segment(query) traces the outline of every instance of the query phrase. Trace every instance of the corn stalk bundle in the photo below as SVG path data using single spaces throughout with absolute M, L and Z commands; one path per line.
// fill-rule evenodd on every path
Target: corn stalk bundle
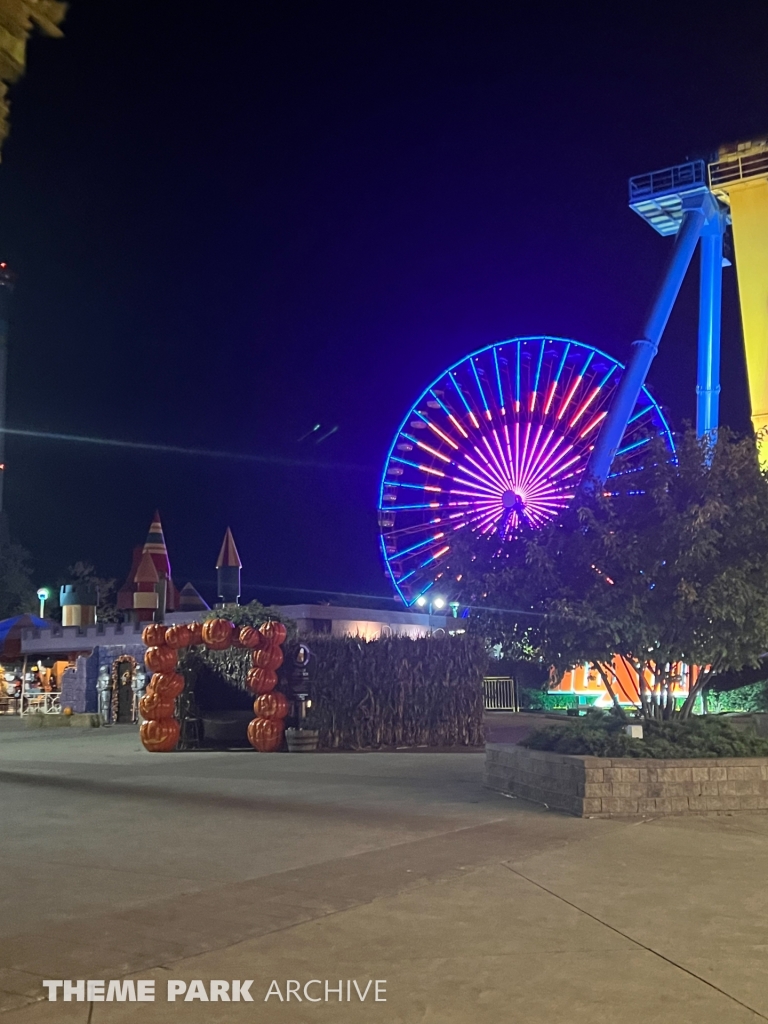
M 481 640 L 464 636 L 415 639 L 396 637 L 367 641 L 349 637 L 331 637 L 320 635 L 308 640 L 312 653 L 312 697 L 322 748 L 358 749 L 426 745 L 430 746 L 479 745 L 483 742 L 482 721 L 483 715 L 482 682 L 489 658 Z

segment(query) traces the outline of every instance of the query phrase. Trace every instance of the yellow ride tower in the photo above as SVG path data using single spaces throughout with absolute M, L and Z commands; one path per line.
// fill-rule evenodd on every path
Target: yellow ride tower
M 757 440 L 761 463 L 768 467 L 768 138 L 720 147 L 716 160 L 708 165 L 709 187 L 716 197 L 730 208 L 751 405 L 751 416 Z

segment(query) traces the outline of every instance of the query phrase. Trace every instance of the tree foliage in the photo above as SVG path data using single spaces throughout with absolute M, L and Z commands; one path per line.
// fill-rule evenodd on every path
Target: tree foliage
M 35 611 L 37 607 L 36 592 L 32 579 L 31 557 L 28 551 L 21 545 L 5 538 L 0 540 L 0 620 L 16 615 Z
M 116 593 L 117 581 L 112 578 L 102 578 L 97 575 L 94 565 L 87 561 L 77 561 L 67 569 L 68 577 L 66 582 L 72 584 L 83 584 L 95 588 L 98 596 L 97 611 L 97 622 L 118 622 L 120 617 L 116 605 Z
M 477 539 L 461 574 L 467 598 L 481 603 L 502 633 L 509 628 L 514 636 L 524 629 L 529 642 L 559 673 L 585 661 L 595 665 L 617 706 L 614 655 L 625 659 L 640 677 L 639 712 L 648 718 L 668 718 L 678 713 L 674 697 L 677 667 L 682 661 L 691 667 L 691 688 L 679 714 L 688 717 L 696 697 L 720 673 L 757 665 L 768 646 L 768 480 L 759 467 L 753 440 L 739 439 L 723 428 L 713 446 L 687 432 L 680 441 L 676 460 L 671 460 L 662 443 L 649 442 L 644 468 L 631 474 L 620 474 L 609 480 L 609 492 L 580 500 L 571 510 L 544 529 L 530 532 L 501 549 L 497 538 Z

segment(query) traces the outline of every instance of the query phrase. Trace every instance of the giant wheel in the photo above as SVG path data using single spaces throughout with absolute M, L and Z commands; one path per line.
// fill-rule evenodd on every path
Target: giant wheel
M 380 541 L 387 571 L 398 594 L 410 606 L 440 579 L 455 532 L 465 528 L 510 539 L 522 526 L 539 527 L 559 514 L 573 498 L 601 424 L 612 401 L 621 376 L 622 364 L 595 348 L 568 339 L 533 337 L 499 342 L 471 354 L 448 369 L 423 392 L 401 424 L 390 449 L 381 482 L 379 506 Z M 644 387 L 628 423 L 620 451 L 622 472 L 641 466 L 645 447 L 652 437 L 661 435 L 673 452 L 672 434 L 658 404 Z

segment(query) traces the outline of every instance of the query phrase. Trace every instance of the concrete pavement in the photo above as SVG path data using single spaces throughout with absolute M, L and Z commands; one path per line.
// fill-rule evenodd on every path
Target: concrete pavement
M 768 872 L 768 817 L 756 815 L 660 820 L 642 823 L 573 819 L 481 790 L 482 756 L 476 753 L 279 755 L 232 753 L 146 754 L 131 729 L 23 733 L 0 722 L 0 851 L 5 870 L 0 903 L 0 1007 L 7 1024 L 217 1022 L 394 1024 L 511 1021 L 517 1024 L 727 1024 L 768 1019 L 768 918 L 763 880 Z M 42 1002 L 41 979 L 129 978 L 155 979 L 157 1002 Z M 386 980 L 386 1001 L 263 1001 L 271 983 L 324 982 Z M 253 1002 L 165 1002 L 167 980 L 252 979 Z

